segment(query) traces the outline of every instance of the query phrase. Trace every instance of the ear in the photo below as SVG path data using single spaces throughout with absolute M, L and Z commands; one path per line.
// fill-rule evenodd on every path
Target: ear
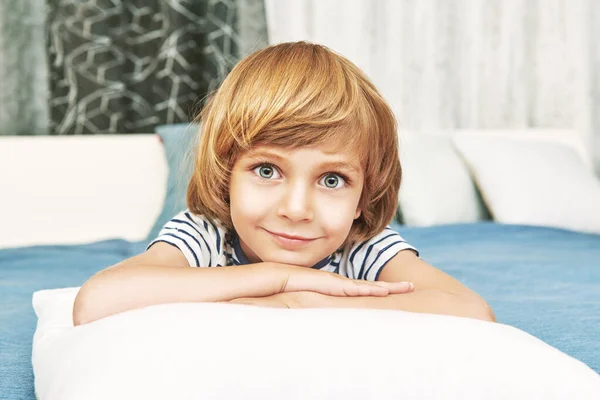
M 356 219 L 360 217 L 361 213 L 361 209 L 359 208 L 357 208 L 354 219 Z

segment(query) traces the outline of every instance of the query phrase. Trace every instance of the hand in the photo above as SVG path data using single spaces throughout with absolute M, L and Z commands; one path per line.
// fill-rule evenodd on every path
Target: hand
M 239 298 L 228 301 L 228 303 L 249 305 L 273 308 L 304 308 L 296 293 L 292 292 L 285 292 L 269 296 L 261 297 L 255 297 Z
M 325 295 L 346 297 L 349 296 L 386 296 L 390 294 L 402 294 L 414 291 L 414 285 L 410 282 L 386 282 L 380 281 L 372 282 L 364 280 L 356 280 L 347 278 L 335 273 L 317 270 L 309 268 L 284 264 L 271 263 L 265 265 L 270 269 L 280 274 L 281 284 L 281 288 L 280 293 L 289 292 L 310 291 L 320 293 Z

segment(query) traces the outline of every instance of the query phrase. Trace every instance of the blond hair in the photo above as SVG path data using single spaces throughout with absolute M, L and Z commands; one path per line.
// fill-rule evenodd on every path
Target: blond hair
M 201 133 L 196 150 L 197 156 L 187 192 L 187 205 L 191 212 L 218 219 L 229 229 L 233 228 L 229 205 L 229 181 L 232 168 L 239 157 L 254 146 L 269 144 L 289 148 L 318 145 L 333 140 L 357 151 L 364 173 L 364 183 L 359 205 L 362 214 L 354 222 L 344 244 L 371 238 L 383 230 L 391 221 L 396 213 L 401 174 L 398 151 L 397 124 L 391 109 L 375 87 L 361 70 L 348 60 L 324 46 L 305 42 L 291 42 L 271 46 L 255 52 L 238 63 L 212 96 L 196 119 L 201 125 Z

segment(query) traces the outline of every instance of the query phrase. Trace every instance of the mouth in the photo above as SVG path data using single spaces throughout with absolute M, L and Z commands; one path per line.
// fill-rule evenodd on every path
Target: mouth
M 316 240 L 318 238 L 310 238 L 299 236 L 288 235 L 283 233 L 274 232 L 264 229 L 268 233 L 279 243 L 286 246 L 291 246 L 295 247 L 305 245 L 310 243 Z

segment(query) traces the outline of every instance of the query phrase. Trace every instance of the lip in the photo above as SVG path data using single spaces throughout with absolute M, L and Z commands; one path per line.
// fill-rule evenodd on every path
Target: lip
M 309 238 L 307 238 L 299 236 L 294 236 L 276 232 L 268 231 L 267 229 L 268 232 L 281 237 L 284 238 L 292 240 L 299 240 L 308 241 L 313 240 L 315 239 Z
M 272 232 L 265 229 L 271 236 L 281 244 L 286 246 L 295 247 L 302 246 L 313 242 L 316 238 L 313 239 L 287 235 L 285 234 Z

